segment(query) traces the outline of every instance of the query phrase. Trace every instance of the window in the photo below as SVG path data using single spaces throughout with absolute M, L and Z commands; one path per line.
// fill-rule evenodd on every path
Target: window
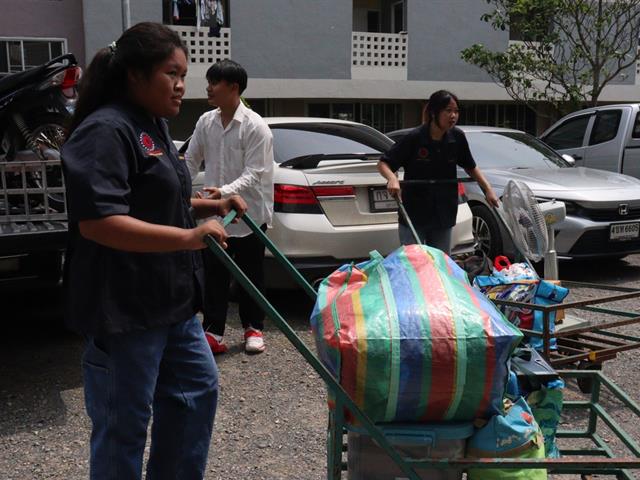
M 321 123 L 271 125 L 271 130 L 273 134 L 274 158 L 277 163 L 281 163 L 285 161 L 305 155 L 322 154 L 379 154 L 387 150 L 390 145 L 389 140 L 378 132 L 358 125 Z
M 63 54 L 67 51 L 65 39 L 16 38 L 17 39 L 0 37 L 0 73 L 14 73 L 23 71 L 45 63 L 54 58 Z
M 511 104 L 472 104 L 464 102 L 461 106 L 460 118 L 457 124 L 465 125 L 495 126 L 522 130 L 532 134 L 536 133 L 536 113 L 525 105 Z
M 569 165 L 560 156 L 537 139 L 529 134 L 518 132 L 476 132 L 467 132 L 466 136 L 473 156 L 481 168 L 537 169 L 569 168 Z
M 388 132 L 402 128 L 403 124 L 402 104 L 397 103 L 309 103 L 307 106 L 307 112 L 309 117 L 331 118 L 354 121 L 368 125 L 382 132 Z
M 404 16 L 404 1 L 397 1 L 392 6 L 392 33 L 398 33 L 406 31 Z
M 583 144 L 584 137 L 591 115 L 583 115 L 583 116 L 571 118 L 563 123 L 558 127 L 543 138 L 543 141 L 553 148 L 556 149 L 580 148 Z
M 245 99 L 246 102 L 251 109 L 263 117 L 267 117 L 274 116 L 274 112 L 273 105 L 271 99 L 251 99 L 247 100 Z
M 594 145 L 609 141 L 615 138 L 617 134 L 621 119 L 622 111 L 620 110 L 613 110 L 609 111 L 602 111 L 597 113 L 591 135 L 589 145 Z
M 368 10 L 367 13 L 367 32 L 380 32 L 380 12 L 375 10 Z
M 182 1 L 175 3 L 171 0 L 162 0 L 163 16 L 163 23 L 167 25 L 192 26 L 197 26 L 198 13 L 202 19 L 199 0 Z M 222 0 L 222 9 L 224 16 L 224 22 L 222 27 L 230 27 L 230 0 Z M 206 30 L 209 25 L 202 21 L 202 28 Z
M 636 117 L 633 129 L 632 136 L 634 138 L 640 138 L 640 111 L 636 116 Z

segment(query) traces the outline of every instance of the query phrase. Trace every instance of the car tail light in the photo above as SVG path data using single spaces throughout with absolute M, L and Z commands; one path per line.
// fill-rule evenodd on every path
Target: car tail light
M 278 212 L 289 213 L 307 213 L 318 214 L 322 213 L 318 198 L 326 199 L 329 198 L 354 198 L 356 189 L 352 186 L 326 186 L 310 187 L 294 185 L 276 184 L 274 187 L 274 210 Z
M 274 209 L 276 212 L 291 213 L 302 213 L 319 214 L 323 212 L 314 193 L 310 187 L 281 184 L 274 184 Z
M 468 201 L 468 199 L 464 185 L 462 182 L 458 182 L 458 203 L 460 204 L 464 203 Z

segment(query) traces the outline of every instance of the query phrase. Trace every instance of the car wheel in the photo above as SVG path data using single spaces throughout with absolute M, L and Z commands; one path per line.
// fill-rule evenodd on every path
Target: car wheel
M 473 218 L 472 226 L 474 238 L 476 242 L 476 247 L 485 253 L 491 260 L 502 253 L 503 246 L 499 226 L 492 212 L 486 207 L 482 205 L 476 205 L 471 207 Z

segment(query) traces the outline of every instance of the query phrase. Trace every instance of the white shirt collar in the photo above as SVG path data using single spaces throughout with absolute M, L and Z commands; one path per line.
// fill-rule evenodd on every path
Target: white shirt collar
M 239 104 L 234 113 L 232 120 L 232 122 L 235 121 L 241 124 L 246 117 L 248 110 L 247 108 L 241 100 Z M 221 108 L 216 108 L 215 112 L 219 122 L 222 124 L 221 115 Z

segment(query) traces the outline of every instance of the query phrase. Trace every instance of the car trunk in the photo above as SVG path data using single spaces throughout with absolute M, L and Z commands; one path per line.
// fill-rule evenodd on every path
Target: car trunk
M 317 168 L 303 170 L 309 185 L 313 190 L 323 211 L 333 226 L 350 226 L 397 223 L 397 206 L 395 201 L 387 195 L 386 182 L 377 170 L 375 161 L 356 162 L 332 161 L 320 162 Z

